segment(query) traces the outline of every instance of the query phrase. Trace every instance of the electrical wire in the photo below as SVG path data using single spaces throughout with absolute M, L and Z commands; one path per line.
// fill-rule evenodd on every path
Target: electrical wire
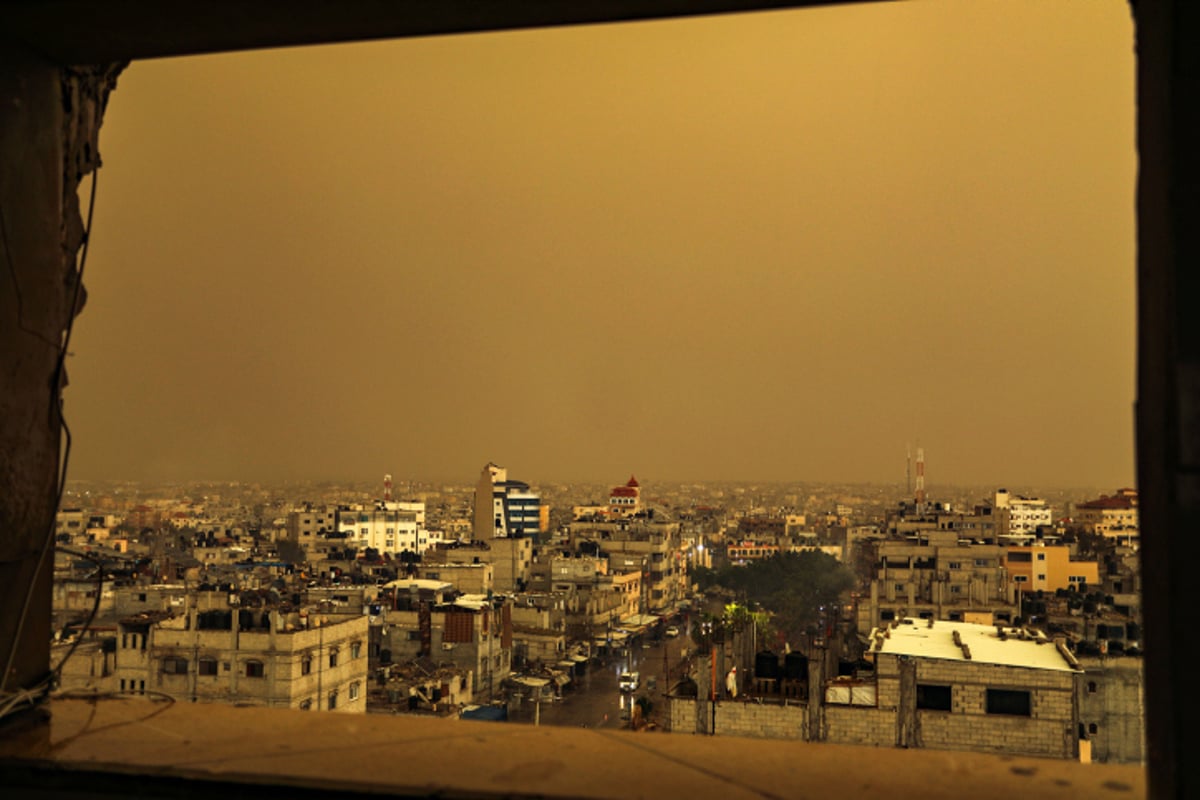
M 59 424 L 64 434 L 65 443 L 60 469 L 54 509 L 56 513 L 61 506 L 72 447 L 72 435 L 65 418 L 62 392 L 66 358 L 77 313 L 91 237 L 99 170 L 92 170 L 87 217 L 84 228 L 79 264 L 75 272 L 75 281 L 69 315 L 58 357 L 50 392 L 50 412 L 52 419 L 56 412 Z M 33 687 L 17 690 L 10 699 L 6 688 L 38 581 L 55 538 L 56 520 L 52 519 L 49 529 L 43 542 L 33 574 L 19 613 L 13 639 L 0 680 L 0 719 L 15 708 L 14 701 L 25 699 L 36 703 L 46 696 L 65 662 L 60 663 L 57 673 L 50 673 Z M 86 625 L 90 625 L 98 608 L 98 601 Z M 10 265 L 15 280 L 16 274 L 9 251 Z

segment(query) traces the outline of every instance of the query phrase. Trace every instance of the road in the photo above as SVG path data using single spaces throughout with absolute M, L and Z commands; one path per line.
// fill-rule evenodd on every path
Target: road
M 576 679 L 575 685 L 564 690 L 562 701 L 541 704 L 540 710 L 535 710 L 532 703 L 526 702 L 509 714 L 512 722 L 532 724 L 537 714 L 542 725 L 616 729 L 627 726 L 627 720 L 622 718 L 622 696 L 617 687 L 618 676 L 627 670 L 640 672 L 641 687 L 631 696 L 625 695 L 626 704 L 636 697 L 647 696 L 655 705 L 655 711 L 663 708 L 662 695 L 669 687 L 664 666 L 664 651 L 671 660 L 671 680 L 678 680 L 681 654 L 691 641 L 685 636 L 671 637 L 646 647 L 635 644 L 622 657 L 614 656 L 602 663 L 590 662 L 586 674 Z M 656 688 L 650 689 L 652 678 Z

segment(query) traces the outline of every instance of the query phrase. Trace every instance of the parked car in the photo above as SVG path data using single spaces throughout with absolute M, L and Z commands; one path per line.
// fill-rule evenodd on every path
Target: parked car
M 680 629 L 676 626 L 672 625 L 672 626 L 667 627 L 665 632 L 666 636 L 672 638 L 676 637 L 680 635 Z
M 639 683 L 640 675 L 637 671 L 623 673 L 619 678 L 618 684 L 621 691 L 626 692 L 635 692 L 639 687 Z

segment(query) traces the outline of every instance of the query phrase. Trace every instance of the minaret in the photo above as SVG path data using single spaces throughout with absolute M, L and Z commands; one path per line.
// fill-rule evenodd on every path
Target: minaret
M 392 501 L 392 476 L 389 474 L 385 474 L 384 479 L 384 494 L 383 498 L 385 503 Z

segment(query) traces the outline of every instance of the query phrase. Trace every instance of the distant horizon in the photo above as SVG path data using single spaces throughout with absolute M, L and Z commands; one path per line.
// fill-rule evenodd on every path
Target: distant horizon
M 169 479 L 81 478 L 67 477 L 67 488 L 74 484 L 142 485 L 154 487 L 187 486 L 256 486 L 274 488 L 294 486 L 330 486 L 363 490 L 369 486 L 378 486 L 382 497 L 383 485 L 381 476 L 377 482 L 366 478 L 346 479 L 292 479 L 280 481 L 201 478 L 184 480 Z M 902 494 L 908 494 L 903 481 L 896 482 L 861 480 L 760 480 L 738 479 L 656 479 L 643 481 L 640 477 L 639 482 L 643 487 L 664 486 L 710 486 L 721 485 L 745 487 L 756 486 L 779 488 L 864 487 L 879 489 L 893 489 Z M 939 487 L 947 491 L 978 490 L 983 489 L 992 492 L 1004 490 L 1014 493 L 1029 491 L 1092 491 L 1110 493 L 1125 489 L 1136 489 L 1136 484 L 1069 484 L 958 482 L 926 486 L 930 501 L 936 501 Z M 510 473 L 512 479 L 524 481 L 534 488 L 556 485 L 577 486 L 618 486 L 625 480 L 568 480 L 560 478 L 532 478 Z M 409 484 L 451 486 L 471 491 L 475 484 L 473 480 L 444 480 L 436 478 L 400 478 L 393 475 L 393 486 Z

